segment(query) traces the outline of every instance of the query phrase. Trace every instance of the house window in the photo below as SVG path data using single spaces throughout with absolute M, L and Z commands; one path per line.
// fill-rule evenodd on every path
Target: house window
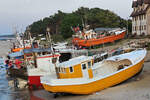
M 73 67 L 69 67 L 71 74 L 73 71 Z
M 139 26 L 139 30 L 141 30 L 141 26 Z
M 82 64 L 82 69 L 85 70 L 86 68 L 86 64 Z
M 139 16 L 139 20 L 141 20 L 141 16 Z
M 144 25 L 144 30 L 146 30 L 146 25 Z
M 135 21 L 137 21 L 137 17 L 135 17 Z
M 141 20 L 141 16 L 139 16 L 139 20 Z
M 146 15 L 144 15 L 144 19 L 146 19 Z
M 89 61 L 88 64 L 88 68 L 91 68 L 91 61 Z

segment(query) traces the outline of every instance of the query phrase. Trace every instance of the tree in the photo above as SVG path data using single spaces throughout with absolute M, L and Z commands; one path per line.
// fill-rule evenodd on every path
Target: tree
M 73 32 L 71 29 L 71 27 L 78 27 L 76 26 L 81 25 L 81 20 L 80 16 L 77 16 L 79 15 L 72 13 L 74 14 L 67 14 L 62 21 L 61 26 L 60 24 L 60 29 L 61 33 L 65 39 L 66 39 L 72 36 Z

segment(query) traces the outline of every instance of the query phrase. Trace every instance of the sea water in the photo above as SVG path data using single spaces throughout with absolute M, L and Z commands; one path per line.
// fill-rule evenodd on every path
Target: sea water
M 11 34 L 0 34 L 0 40 L 11 40 L 15 38 L 15 35 Z
M 8 81 L 6 75 L 6 71 L 3 58 L 0 58 L 0 100 L 12 100 L 11 97 L 10 91 L 11 92 L 10 88 L 8 84 Z
M 10 79 L 8 77 L 6 74 L 6 68 L 4 63 L 4 59 L 2 58 L 0 58 L 0 100 L 24 100 L 26 99 L 22 99 L 22 97 L 20 95 L 21 92 L 13 90 L 12 87 L 10 87 L 8 83 Z
M 40 99 L 35 99 L 35 97 L 33 98 L 31 94 L 30 96 L 30 92 L 27 90 L 18 90 L 20 89 L 16 90 L 15 89 L 13 86 L 9 86 L 9 81 L 14 79 L 10 77 L 8 77 L 6 70 L 5 64 L 4 63 L 4 59 L 0 57 L 0 100 L 38 100 Z M 42 100 L 41 98 L 40 100 Z

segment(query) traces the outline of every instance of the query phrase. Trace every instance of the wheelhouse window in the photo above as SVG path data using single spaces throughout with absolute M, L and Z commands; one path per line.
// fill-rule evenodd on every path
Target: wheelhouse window
M 63 73 L 67 72 L 66 71 L 64 67 L 63 69 Z
M 106 54 L 105 56 L 104 54 L 104 59 L 107 59 L 108 58 L 108 54 Z
M 59 71 L 57 67 L 56 70 L 57 74 Z
M 62 68 L 60 68 L 60 73 L 62 73 Z
M 103 60 L 104 58 L 104 56 L 102 56 L 94 58 L 94 63 L 97 63 Z
M 85 70 L 86 68 L 86 64 L 82 64 L 82 69 Z
M 88 68 L 91 68 L 91 61 L 89 61 L 88 64 Z
M 71 74 L 73 71 L 73 67 L 69 67 Z
M 57 71 L 60 72 L 60 68 L 61 67 L 57 68 Z
M 59 68 L 59 72 L 61 73 L 61 68 Z
M 65 68 L 62 68 L 62 72 L 65 73 L 66 72 Z
M 66 73 L 66 72 L 65 68 L 64 68 L 58 67 L 60 68 L 56 68 L 56 71 L 60 73 Z

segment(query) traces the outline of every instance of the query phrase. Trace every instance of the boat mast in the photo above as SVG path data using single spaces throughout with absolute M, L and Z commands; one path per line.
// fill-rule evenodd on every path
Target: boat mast
M 14 32 L 16 39 L 17 45 L 18 43 L 19 48 L 23 48 L 23 40 L 20 35 L 19 32 L 18 32 L 16 27 L 14 27 Z
M 52 43 L 52 41 L 50 32 L 50 28 L 48 26 L 46 30 L 47 32 L 46 36 L 49 47 L 51 48 L 52 54 L 54 54 Z
M 57 58 L 54 57 L 54 53 L 55 54 L 53 49 L 51 36 L 50 32 L 50 28 L 48 26 L 46 30 L 47 32 L 46 31 L 47 34 L 46 35 L 47 41 L 51 49 L 53 58 L 52 59 L 52 63 L 54 64 L 56 72 L 57 78 L 58 76 L 57 68 L 56 64 Z

